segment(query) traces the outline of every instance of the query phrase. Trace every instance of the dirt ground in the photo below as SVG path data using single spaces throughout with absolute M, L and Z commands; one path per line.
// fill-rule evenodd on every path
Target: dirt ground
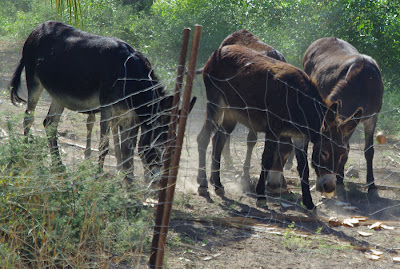
M 341 202 L 336 198 L 329 200 L 322 197 L 313 189 L 312 194 L 314 203 L 319 204 L 316 212 L 309 212 L 300 205 L 301 195 L 299 178 L 295 169 L 285 171 L 290 193 L 268 197 L 268 209 L 258 208 L 252 195 L 243 193 L 239 183 L 243 174 L 242 169 L 246 151 L 246 131 L 244 127 L 237 127 L 232 136 L 231 149 L 235 169 L 223 170 L 221 174 L 221 180 L 225 187 L 226 196 L 222 198 L 217 196 L 210 187 L 210 200 L 197 195 L 197 173 L 198 159 L 196 138 L 204 121 L 204 97 L 201 92 L 201 83 L 199 78 L 196 83 L 199 100 L 189 118 L 180 167 L 177 187 L 166 256 L 167 268 L 343 268 L 400 268 L 400 262 L 393 261 L 393 257 L 400 257 L 400 154 L 399 141 L 394 138 L 388 138 L 386 145 L 375 144 L 374 172 L 376 183 L 379 187 L 380 199 L 373 200 L 368 197 L 365 186 L 366 170 L 361 129 L 357 131 L 352 142 L 350 156 L 345 169 L 352 167 L 359 172 L 359 177 L 345 178 L 347 198 Z M 85 141 L 85 116 L 66 110 L 63 115 L 59 130 L 64 164 L 76 164 L 83 160 L 83 148 Z M 6 117 L 12 114 L 22 114 L 25 108 L 13 106 L 9 100 L 9 94 L 5 89 L 12 73 L 18 62 L 21 51 L 22 43 L 0 42 L 0 102 L 2 106 L 0 112 Z M 49 98 L 44 95 L 37 108 L 34 132 L 40 135 L 44 135 L 42 123 L 49 105 Z M 263 146 L 261 135 L 253 154 L 252 165 L 252 182 L 257 180 L 260 167 L 260 158 Z M 360 221 L 352 227 L 341 224 L 344 219 L 353 219 L 356 215 Z M 141 169 L 140 160 L 136 157 L 135 168 L 138 174 Z M 115 166 L 115 161 L 111 155 L 106 164 L 110 167 Z M 98 125 L 92 137 L 97 142 L 99 135 Z M 379 229 L 369 228 L 377 222 L 383 222 Z M 340 221 L 336 224 L 328 221 L 333 216 Z M 211 150 L 209 145 L 207 163 L 210 163 Z M 311 173 L 311 182 L 315 182 L 315 174 Z M 374 256 L 370 256 L 373 251 L 380 251 Z

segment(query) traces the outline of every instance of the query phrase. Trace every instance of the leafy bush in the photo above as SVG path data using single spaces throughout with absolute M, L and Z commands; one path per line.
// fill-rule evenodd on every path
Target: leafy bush
M 140 262 L 143 249 L 148 249 L 152 231 L 151 227 L 152 213 L 141 204 L 148 192 L 134 185 L 127 191 L 122 175 L 98 174 L 97 166 L 85 161 L 65 174 L 55 174 L 49 165 L 49 152 L 45 138 L 35 137 L 28 143 L 14 131 L 15 120 L 9 119 L 9 136 L 0 148 L 0 268 L 27 267 L 38 268 L 63 266 L 78 267 L 88 265 L 97 267 L 107 265 L 113 256 L 118 258 L 120 264 L 132 265 Z
M 34 28 L 45 20 L 56 20 L 58 16 L 55 10 L 49 7 L 49 3 L 46 3 L 46 1 L 36 0 L 31 1 L 27 0 L 10 1 L 4 0 L 0 0 L 0 38 L 12 38 L 25 39 Z

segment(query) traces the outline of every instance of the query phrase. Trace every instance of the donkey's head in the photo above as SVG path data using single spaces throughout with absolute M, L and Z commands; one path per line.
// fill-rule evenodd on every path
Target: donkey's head
M 145 171 L 145 177 L 148 182 L 158 182 L 161 176 L 163 157 L 168 141 L 168 130 L 171 119 L 171 111 L 173 111 L 172 103 L 173 101 L 173 96 L 161 96 L 158 101 L 153 104 L 153 114 L 150 120 L 142 128 L 142 134 L 139 143 L 139 150 L 142 154 L 141 156 Z M 196 100 L 195 96 L 190 103 L 190 112 L 194 105 Z M 178 113 L 180 114 L 180 109 Z
M 339 101 L 331 105 L 325 113 L 320 133 L 320 140 L 314 144 L 312 159 L 312 163 L 317 175 L 317 190 L 325 194 L 328 198 L 332 197 L 335 191 L 336 183 L 336 176 L 341 162 L 347 158 L 348 153 L 348 149 L 347 145 L 348 141 L 348 135 L 352 133 L 357 126 L 362 116 L 362 109 L 360 108 L 351 116 L 348 118 L 343 120 L 340 118 L 338 110 L 339 106 Z

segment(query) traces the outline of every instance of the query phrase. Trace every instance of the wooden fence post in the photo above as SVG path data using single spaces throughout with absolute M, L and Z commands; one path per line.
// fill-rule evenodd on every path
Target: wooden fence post
M 181 113 L 179 119 L 178 134 L 177 134 L 175 151 L 174 152 L 172 162 L 170 166 L 169 177 L 165 202 L 164 207 L 164 212 L 161 224 L 156 259 L 155 268 L 162 268 L 163 264 L 166 242 L 172 207 L 179 165 L 187 118 L 190 107 L 190 101 L 193 83 L 196 72 L 196 66 L 201 34 L 202 26 L 198 25 L 195 25 L 194 30 L 188 69 L 188 74 L 186 78 L 186 82 L 182 105 Z
M 178 118 L 180 96 L 180 92 L 182 85 L 184 75 L 187 51 L 189 42 L 190 32 L 190 28 L 186 28 L 183 30 L 183 34 L 179 60 L 177 70 L 177 74 L 172 109 L 170 114 L 171 116 L 168 132 L 168 136 L 164 163 L 163 165 L 164 171 L 161 180 L 160 185 L 159 198 L 156 215 L 149 263 L 149 268 L 155 268 L 155 266 L 158 249 L 159 236 L 161 227 L 161 223 L 163 215 L 166 195 L 166 190 L 168 182 L 169 175 L 169 171 L 172 155 L 172 151 L 175 145 L 176 133 L 176 129 Z

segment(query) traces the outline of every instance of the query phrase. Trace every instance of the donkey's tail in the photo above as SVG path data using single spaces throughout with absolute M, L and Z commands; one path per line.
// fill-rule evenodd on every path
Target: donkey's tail
M 11 101 L 14 105 L 17 105 L 19 103 L 26 103 L 26 101 L 19 97 L 18 92 L 21 82 L 21 74 L 24 67 L 25 66 L 23 57 L 21 59 L 18 66 L 15 71 L 12 77 L 11 82 L 9 86 L 9 88 L 11 91 L 10 97 Z

